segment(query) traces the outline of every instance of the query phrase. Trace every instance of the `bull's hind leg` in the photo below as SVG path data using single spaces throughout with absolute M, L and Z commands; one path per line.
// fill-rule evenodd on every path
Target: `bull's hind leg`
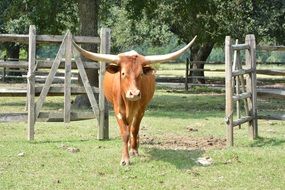
M 143 110 L 142 112 L 139 112 L 134 119 L 132 124 L 131 127 L 130 145 L 131 149 L 130 150 L 130 154 L 133 156 L 137 156 L 139 155 L 138 151 L 139 143 L 139 136 L 138 132 L 139 134 L 140 124 L 142 119 L 144 115 L 144 114 Z

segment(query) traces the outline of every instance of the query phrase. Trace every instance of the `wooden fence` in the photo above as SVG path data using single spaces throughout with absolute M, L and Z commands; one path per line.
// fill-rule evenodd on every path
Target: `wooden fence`
M 67 123 L 71 121 L 96 118 L 99 128 L 98 139 L 107 139 L 109 134 L 108 129 L 108 107 L 104 95 L 102 86 L 103 84 L 103 75 L 105 71 L 105 64 L 98 64 L 94 62 L 82 62 L 79 52 L 73 47 L 72 40 L 80 44 L 91 43 L 96 44 L 100 44 L 100 53 L 110 53 L 110 30 L 106 28 L 101 28 L 100 37 L 73 36 L 69 31 L 63 36 L 36 35 L 36 30 L 34 26 L 30 26 L 29 33 L 28 35 L 22 35 L 0 34 L 0 42 L 15 42 L 27 44 L 29 45 L 28 56 L 28 61 L 0 61 L 0 67 L 11 68 L 21 68 L 27 70 L 27 86 L 12 88 L 0 88 L 0 92 L 1 96 L 27 96 L 27 112 L 19 113 L 0 113 L 0 121 L 4 122 L 15 121 L 28 121 L 28 140 L 34 140 L 34 128 L 36 120 L 55 121 L 63 121 Z M 60 47 L 54 60 L 36 60 L 36 43 L 61 43 Z M 46 99 L 47 95 L 64 95 L 64 107 L 62 112 L 42 112 L 41 109 Z M 87 94 L 89 100 L 92 108 L 92 112 L 80 112 L 72 111 L 71 106 L 71 94 Z M 95 68 L 99 69 L 99 87 L 91 86 L 85 70 L 87 68 Z M 50 69 L 43 85 L 37 85 L 36 80 L 38 69 Z M 72 70 L 77 69 L 82 81 L 84 87 L 77 85 L 72 85 L 71 80 Z M 64 84 L 58 85 L 53 84 L 54 79 L 57 72 L 60 68 L 64 70 L 63 74 L 64 78 Z M 98 104 L 94 94 L 98 94 L 99 100 Z M 35 100 L 35 95 L 39 96 L 36 102 Z
M 217 68 L 213 68 L 199 69 L 192 66 L 192 65 L 197 64 L 203 64 L 206 66 L 225 65 L 225 63 L 223 62 L 217 62 L 195 61 L 189 61 L 189 59 L 186 60 L 185 77 L 181 78 L 179 82 L 184 83 L 186 92 L 190 88 L 188 87 L 197 86 L 218 87 L 225 87 L 225 69 Z M 285 76 L 285 70 L 275 69 L 267 70 L 269 69 L 256 69 L 256 74 L 259 75 Z M 285 65 L 285 62 L 256 62 L 256 65 Z M 257 84 L 260 88 L 262 83 L 272 83 L 272 79 L 258 78 Z M 205 74 L 206 72 L 205 76 L 191 76 L 190 74 L 191 70 L 193 72 L 199 71 L 203 71 Z M 269 47 L 267 46 L 259 46 L 258 49 L 260 51 L 269 51 Z M 279 46 L 272 46 L 272 51 L 280 51 L 283 49 Z M 206 74 L 218 74 L 223 75 L 220 77 L 206 76 L 208 75 Z M 206 83 L 201 83 L 197 82 L 197 79 L 204 79 Z M 166 78 L 169 82 L 172 78 Z M 283 82 L 284 79 L 279 80 Z
M 196 61 L 192 61 L 186 60 L 186 64 L 176 63 L 165 63 L 161 65 L 158 71 L 156 80 L 160 85 L 172 87 L 177 88 L 183 88 L 187 91 L 193 87 L 198 86 L 202 87 L 225 88 L 225 75 L 224 62 L 214 62 Z M 276 66 L 280 65 L 280 68 L 272 69 L 256 69 L 257 79 L 257 93 L 260 94 L 265 88 L 268 90 L 275 91 L 272 89 L 267 89 L 275 83 L 285 83 L 285 69 L 284 71 L 285 62 L 256 62 L 256 65 L 265 66 L 272 65 Z M 198 71 L 203 71 L 205 76 L 196 76 L 190 75 L 190 72 L 196 73 Z M 197 68 L 190 66 L 198 64 L 205 64 L 204 69 Z M 257 50 L 262 51 L 268 51 L 268 47 L 266 47 L 266 50 L 261 49 L 264 47 L 258 47 Z M 196 79 L 204 79 L 205 83 L 201 83 Z M 277 46 L 271 48 L 276 50 L 278 47 L 280 52 L 281 47 Z M 280 94 L 280 90 L 275 89 L 276 95 Z M 270 75 L 273 77 L 267 77 L 264 75 Z M 242 64 L 245 65 L 244 61 Z M 176 67 L 172 65 L 178 66 Z
M 257 89 L 257 81 L 256 74 L 258 73 L 256 69 L 256 52 L 255 35 L 247 35 L 244 44 L 239 44 L 237 40 L 235 44 L 233 44 L 230 36 L 227 36 L 225 40 L 225 74 L 226 101 L 225 120 L 227 127 L 227 142 L 228 146 L 233 146 L 234 142 L 233 129 L 235 126 L 239 126 L 244 123 L 248 122 L 249 128 L 249 137 L 253 139 L 258 136 L 258 119 L 264 119 L 285 120 L 285 114 L 277 115 L 270 114 L 264 115 L 258 114 L 257 101 L 257 91 L 260 94 L 271 94 L 275 95 L 284 96 L 285 94 L 285 89 Z M 269 75 L 280 75 L 284 76 L 285 71 L 272 71 L 260 70 L 259 73 Z M 284 51 L 285 49 L 283 46 L 278 48 L 274 47 L 265 47 L 264 50 L 280 51 Z M 245 63 L 244 67 L 241 63 L 240 54 L 241 50 L 245 50 Z M 240 105 L 241 107 L 240 101 L 244 101 L 244 108 L 245 116 L 241 116 L 240 111 L 241 110 Z M 237 112 L 237 120 L 234 121 L 233 117 L 234 113 L 234 109 Z M 236 110 L 234 107 L 234 102 L 236 102 Z

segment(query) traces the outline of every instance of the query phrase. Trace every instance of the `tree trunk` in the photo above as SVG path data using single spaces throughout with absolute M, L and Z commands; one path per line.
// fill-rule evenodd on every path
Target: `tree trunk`
M 194 46 L 191 48 L 190 65 L 190 69 L 199 69 L 195 71 L 191 70 L 190 73 L 191 80 L 189 81 L 192 83 L 196 83 L 205 84 L 204 71 L 203 72 L 204 66 L 204 64 L 211 52 L 213 48 L 214 44 L 215 43 L 210 42 L 203 44 L 200 46 Z
M 98 0 L 78 0 L 79 15 L 80 23 L 80 35 L 85 36 L 98 36 L 98 17 L 99 5 L 100 1 Z M 98 77 L 98 70 L 96 69 L 86 69 L 86 71 L 89 81 L 92 86 L 94 86 L 98 87 L 99 82 Z M 74 104 L 77 108 L 86 107 L 90 107 L 90 103 L 88 99 L 87 95 L 80 95 L 76 97 Z M 83 46 L 84 49 L 94 52 L 98 52 L 97 45 L 95 44 L 88 44 Z M 79 83 L 83 86 L 80 76 L 78 76 Z M 83 61 L 85 60 L 82 56 Z

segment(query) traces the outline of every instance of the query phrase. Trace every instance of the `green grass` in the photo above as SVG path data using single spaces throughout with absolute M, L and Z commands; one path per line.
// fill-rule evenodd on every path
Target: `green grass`
M 26 123 L 22 122 L 16 123 L 0 123 L 0 189 L 123 189 L 242 189 L 285 189 L 285 134 L 284 121 L 259 121 L 259 139 L 252 141 L 247 138 L 247 126 L 243 125 L 241 129 L 235 129 L 235 147 L 231 148 L 191 147 L 167 146 L 166 142 L 175 139 L 192 140 L 214 138 L 225 138 L 224 109 L 224 94 L 199 88 L 192 92 L 176 91 L 161 89 L 157 90 L 154 98 L 147 110 L 141 125 L 142 129 L 140 135 L 142 139 L 151 138 L 156 142 L 161 142 L 156 146 L 144 142 L 140 147 L 140 157 L 131 158 L 132 165 L 122 168 L 119 164 L 121 153 L 121 141 L 112 111 L 110 118 L 110 140 L 102 141 L 96 140 L 97 129 L 95 120 L 73 122 L 69 124 L 59 123 L 36 123 L 35 142 L 26 141 Z M 0 112 L 15 111 L 23 111 L 25 104 L 25 98 L 14 98 L 0 97 Z M 260 101 L 261 109 L 277 110 L 281 112 L 285 110 L 285 105 L 279 100 L 272 99 L 268 101 Z M 63 99 L 58 97 L 50 97 L 44 109 L 61 109 Z M 195 163 L 198 157 L 210 156 L 215 163 L 207 167 L 201 166 Z M 68 152 L 67 147 L 79 148 L 79 152 L 74 153 Z M 189 127 L 199 130 L 190 132 Z M 24 156 L 17 156 L 23 152 Z

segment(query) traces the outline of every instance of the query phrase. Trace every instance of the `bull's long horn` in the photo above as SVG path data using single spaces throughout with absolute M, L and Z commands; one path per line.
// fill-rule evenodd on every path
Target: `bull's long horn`
M 175 52 L 163 55 L 159 55 L 145 56 L 146 62 L 150 64 L 152 63 L 163 62 L 176 59 L 178 57 L 183 53 L 190 47 L 191 47 L 195 40 L 197 36 L 195 36 L 192 40 L 191 42 L 181 49 Z
M 79 46 L 73 41 L 73 44 L 75 47 L 81 54 L 82 55 L 87 58 L 95 61 L 99 61 L 111 63 L 111 62 L 113 63 L 117 63 L 117 62 L 119 59 L 120 58 L 116 55 L 108 54 L 104 54 L 94 53 L 83 49 Z

